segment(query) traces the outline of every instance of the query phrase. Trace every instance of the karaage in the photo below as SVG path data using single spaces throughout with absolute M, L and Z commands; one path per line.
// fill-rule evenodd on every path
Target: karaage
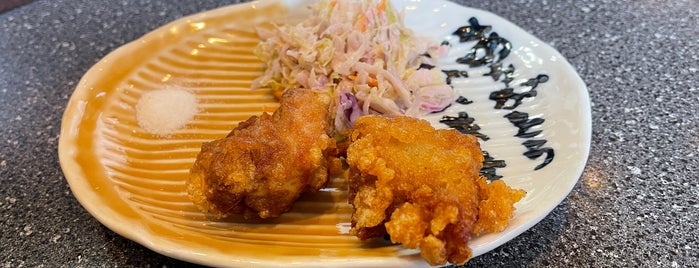
M 356 121 L 350 136 L 351 142 L 347 152 L 347 162 L 350 168 L 349 182 L 350 188 L 349 202 L 354 208 L 351 233 L 362 239 L 389 234 L 392 242 L 399 243 L 408 248 L 420 248 L 422 257 L 432 265 L 444 264 L 448 261 L 455 264 L 463 264 L 472 256 L 468 244 L 474 231 L 500 231 L 508 223 L 514 209 L 512 205 L 524 196 L 524 191 L 511 189 L 502 182 L 488 185 L 483 178 L 479 178 L 479 171 L 482 166 L 483 156 L 476 138 L 470 135 L 464 135 L 454 130 L 434 130 L 427 121 L 408 117 L 387 118 L 378 116 L 364 116 Z M 504 225 L 490 226 L 493 220 Z M 480 212 L 494 214 L 489 219 Z
M 246 218 L 257 216 L 264 218 L 275 217 L 289 210 L 302 193 L 316 191 L 324 186 L 328 179 L 329 170 L 338 165 L 339 161 L 336 157 L 335 140 L 329 136 L 332 123 L 330 110 L 332 103 L 330 93 L 303 89 L 289 89 L 282 95 L 279 108 L 271 115 L 265 113 L 258 117 L 254 116 L 238 125 L 227 137 L 204 144 L 190 172 L 187 188 L 189 196 L 199 208 L 217 218 L 221 218 L 233 214 L 244 214 Z

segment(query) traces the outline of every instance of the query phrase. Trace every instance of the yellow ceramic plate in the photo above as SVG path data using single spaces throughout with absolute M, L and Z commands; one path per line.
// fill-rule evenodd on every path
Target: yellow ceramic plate
M 251 81 L 262 73 L 262 65 L 251 52 L 259 40 L 253 30 L 255 25 L 276 19 L 297 16 L 296 11 L 303 13 L 308 3 L 304 0 L 287 0 L 282 2 L 262 1 L 230 6 L 186 17 L 170 23 L 111 53 L 87 72 L 73 94 L 64 115 L 59 145 L 59 156 L 65 175 L 76 198 L 93 216 L 110 229 L 159 253 L 187 261 L 214 266 L 396 266 L 425 266 L 416 251 L 389 244 L 381 239 L 362 242 L 347 234 L 352 209 L 347 203 L 346 182 L 337 178 L 325 189 L 317 194 L 304 196 L 291 211 L 274 220 L 253 223 L 237 218 L 224 221 L 210 221 L 187 199 L 184 183 L 202 142 L 224 137 L 240 120 L 278 107 L 270 91 L 250 89 Z M 513 238 L 541 220 L 569 193 L 583 169 L 589 146 L 590 121 L 589 103 L 585 86 L 567 62 L 554 50 L 511 23 L 490 13 L 439 0 L 423 1 L 396 0 L 393 4 L 406 11 L 406 24 L 417 32 L 440 40 L 455 40 L 450 34 L 472 16 L 491 26 L 513 43 L 513 54 L 505 61 L 516 65 L 515 82 L 543 72 L 551 77 L 535 100 L 525 100 L 522 110 L 547 118 L 539 138 L 547 139 L 558 155 L 548 167 L 537 171 L 531 169 L 539 163 L 522 157 L 521 141 L 511 135 L 517 131 L 502 116 L 508 111 L 494 110 L 486 96 L 499 85 L 488 77 L 454 81 L 454 88 L 476 102 L 466 106 L 453 105 L 446 113 L 469 112 L 492 139 L 482 145 L 497 158 L 508 161 L 508 167 L 499 171 L 513 187 L 525 189 L 529 194 L 519 205 L 511 226 L 505 232 L 477 237 L 470 243 L 475 257 Z M 136 106 L 141 96 L 147 92 L 164 88 L 186 89 L 196 97 L 197 111 L 184 127 L 166 135 L 153 135 L 141 128 L 136 118 Z M 451 61 L 472 44 L 454 43 L 453 53 L 444 60 Z M 483 75 L 487 70 L 477 68 L 468 72 Z M 437 127 L 440 115 L 428 117 Z

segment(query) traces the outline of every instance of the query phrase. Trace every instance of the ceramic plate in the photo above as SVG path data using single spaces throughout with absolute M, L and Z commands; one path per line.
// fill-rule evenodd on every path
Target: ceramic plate
M 251 53 L 258 40 L 253 28 L 258 24 L 305 13 L 308 2 L 288 0 L 280 2 L 255 2 L 230 6 L 186 17 L 168 24 L 109 54 L 86 73 L 73 94 L 63 117 L 59 148 L 61 164 L 74 195 L 91 214 L 110 229 L 159 253 L 194 263 L 218 266 L 400 266 L 426 266 L 417 253 L 379 239 L 362 242 L 347 234 L 352 208 L 347 204 L 346 181 L 335 178 L 324 191 L 303 197 L 290 212 L 275 220 L 251 223 L 236 217 L 226 221 L 210 221 L 194 207 L 185 194 L 184 181 L 202 143 L 225 136 L 240 120 L 278 107 L 270 91 L 249 89 L 251 81 L 262 72 L 261 63 Z M 585 165 L 590 143 L 590 104 L 585 86 L 574 70 L 558 52 L 513 24 L 491 13 L 438 0 L 424 1 L 394 0 L 394 5 L 405 11 L 406 24 L 419 34 L 451 43 L 450 55 L 441 59 L 443 69 L 457 72 L 451 82 L 457 92 L 473 103 L 453 105 L 443 112 L 425 117 L 439 128 L 448 127 L 440 122 L 444 116 L 458 117 L 464 111 L 486 138 L 480 142 L 495 160 L 503 160 L 506 166 L 493 170 L 513 187 L 526 190 L 529 194 L 519 203 L 511 225 L 504 232 L 476 237 L 469 243 L 476 257 L 512 239 L 538 222 L 563 200 L 575 184 Z M 167 135 L 153 135 L 141 128 L 136 119 L 138 99 L 148 92 L 166 88 L 185 89 L 196 97 L 196 113 L 185 126 Z M 471 17 L 492 28 L 481 31 L 494 46 L 493 61 L 470 65 L 457 63 L 457 59 L 467 57 L 479 41 L 460 42 L 453 32 L 460 27 L 472 25 Z M 512 97 L 499 110 L 490 94 L 506 96 L 502 90 L 512 88 L 511 96 L 522 96 L 520 104 L 512 109 Z M 488 52 L 477 48 L 470 63 L 478 63 Z M 520 117 L 519 127 L 505 116 L 513 112 Z M 535 169 L 547 159 L 552 157 L 546 167 Z M 508 56 L 497 54 L 510 47 Z

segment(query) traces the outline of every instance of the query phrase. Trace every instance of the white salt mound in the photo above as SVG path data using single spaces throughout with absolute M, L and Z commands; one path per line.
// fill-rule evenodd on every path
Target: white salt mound
M 166 88 L 146 92 L 142 95 L 136 106 L 136 118 L 139 126 L 149 133 L 164 136 L 184 127 L 193 117 L 197 111 L 197 100 L 194 94 L 184 89 L 178 88 Z

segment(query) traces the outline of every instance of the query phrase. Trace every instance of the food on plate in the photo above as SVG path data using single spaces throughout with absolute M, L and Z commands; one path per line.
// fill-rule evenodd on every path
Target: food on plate
M 435 68 L 437 57 L 444 54 L 446 47 L 430 39 L 417 36 L 403 24 L 402 14 L 395 9 L 388 0 L 367 0 L 351 1 L 322 0 L 312 6 L 312 15 L 297 24 L 276 25 L 271 28 L 262 27 L 257 31 L 262 41 L 254 52 L 265 64 L 265 73 L 253 82 L 253 87 L 267 87 L 280 91 L 298 87 L 319 90 L 331 90 L 340 104 L 336 107 L 335 132 L 341 136 L 346 134 L 354 120 L 360 116 L 370 114 L 418 116 L 445 109 L 455 98 L 453 90 L 446 82 L 446 76 L 439 68 Z
M 501 181 L 489 182 L 478 175 L 484 158 L 477 139 L 454 130 L 434 130 L 428 122 L 414 117 L 445 109 L 456 99 L 453 90 L 446 82 L 446 75 L 434 65 L 444 48 L 427 39 L 415 36 L 402 22 L 402 15 L 385 0 L 332 1 L 322 0 L 312 6 L 313 15 L 298 24 L 280 25 L 258 30 L 262 41 L 254 51 L 266 65 L 265 73 L 253 82 L 253 88 L 270 87 L 280 95 L 280 107 L 271 115 L 265 113 L 240 123 L 227 137 L 204 144 L 190 172 L 187 188 L 190 197 L 199 208 L 218 218 L 240 213 L 246 217 L 273 218 L 289 210 L 301 194 L 318 190 L 325 185 L 329 176 L 343 169 L 342 156 L 349 171 L 349 202 L 354 208 L 351 233 L 363 239 L 389 234 L 392 241 L 408 248 L 420 248 L 423 258 L 431 264 L 464 263 L 472 256 L 468 243 L 473 234 L 503 231 L 514 213 L 514 206 L 526 193 L 521 190 L 513 190 Z
M 501 181 L 487 183 L 484 177 L 478 177 L 483 158 L 476 136 L 462 134 L 455 130 L 436 130 L 426 121 L 409 117 L 388 118 L 377 116 L 363 116 L 356 121 L 350 135 L 350 144 L 347 150 L 347 162 L 350 168 L 349 177 L 349 201 L 354 208 L 351 233 L 362 239 L 389 234 L 393 243 L 400 243 L 408 248 L 420 248 L 422 257 L 432 265 L 444 264 L 448 261 L 455 264 L 463 264 L 472 256 L 468 243 L 472 234 L 503 231 L 512 216 L 514 209 L 513 205 L 525 195 L 524 190 L 513 190 Z
M 227 137 L 204 144 L 190 172 L 187 188 L 190 197 L 199 208 L 215 217 L 220 218 L 233 214 L 243 214 L 248 218 L 258 216 L 262 218 L 275 217 L 290 209 L 294 202 L 302 193 L 316 191 L 324 186 L 328 179 L 329 171 L 337 170 L 340 163 L 336 156 L 335 140 L 330 137 L 332 115 L 329 111 L 332 101 L 327 91 L 316 91 L 308 89 L 290 89 L 285 92 L 281 99 L 279 108 L 271 115 L 264 113 L 260 116 L 254 116 L 239 124 Z

